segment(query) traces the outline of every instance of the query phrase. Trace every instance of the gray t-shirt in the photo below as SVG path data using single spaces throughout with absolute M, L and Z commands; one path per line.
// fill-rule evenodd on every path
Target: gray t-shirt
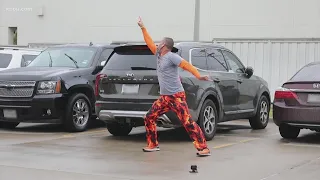
M 184 91 L 184 89 L 180 80 L 179 75 L 179 65 L 183 59 L 178 54 L 170 52 L 161 57 L 160 58 L 159 53 L 156 53 L 157 59 L 157 71 L 158 79 L 160 87 L 160 94 L 163 95 L 171 95 Z

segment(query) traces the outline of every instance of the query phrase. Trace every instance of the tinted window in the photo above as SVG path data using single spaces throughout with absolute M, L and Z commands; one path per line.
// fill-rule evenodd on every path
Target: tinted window
M 116 48 L 106 65 L 105 69 L 114 70 L 137 70 L 143 68 L 146 70 L 151 69 L 149 70 L 155 69 L 157 68 L 156 57 L 146 46 L 136 46 L 134 47 L 126 47 Z
M 53 48 L 49 48 L 44 51 L 33 60 L 28 66 L 41 67 L 48 67 L 50 63 L 50 60 L 52 60 L 52 67 L 76 67 L 75 63 L 68 57 L 70 57 L 74 60 L 75 60 L 77 65 L 81 68 L 88 67 L 91 65 L 93 58 L 96 52 L 96 48 L 92 47 L 51 47 Z
M 320 64 L 309 64 L 311 65 L 307 65 L 299 70 L 291 79 L 291 80 L 296 81 L 320 81 L 319 73 L 320 69 Z
M 7 68 L 9 65 L 11 61 L 12 57 L 12 56 L 13 55 L 9 54 L 0 53 L 0 68 Z
M 113 51 L 113 49 L 105 49 L 101 54 L 100 58 L 99 59 L 99 64 L 102 65 L 101 63 L 108 60 L 109 57 Z M 105 65 L 105 64 L 106 63 L 102 64 Z
M 38 55 L 29 55 L 23 54 L 25 55 L 22 55 L 21 63 L 21 67 L 24 67 L 31 63 L 37 56 Z
M 192 49 L 191 54 L 191 59 L 193 66 L 194 66 L 200 69 L 207 70 L 207 64 L 206 53 L 205 49 Z
M 237 58 L 231 53 L 227 51 L 222 51 L 226 61 L 227 61 L 230 66 L 230 67 L 233 71 L 238 73 L 242 73 L 244 72 L 244 68 L 243 66 Z
M 223 56 L 221 52 L 215 49 L 207 49 L 207 60 L 208 70 L 219 71 L 227 71 L 227 66 Z

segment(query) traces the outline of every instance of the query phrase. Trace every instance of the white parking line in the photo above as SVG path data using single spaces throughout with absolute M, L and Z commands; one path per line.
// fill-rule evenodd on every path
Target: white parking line
M 320 148 L 320 144 L 308 144 L 294 143 L 287 143 L 282 145 L 289 146 L 304 147 L 309 147 Z
M 249 138 L 251 139 L 246 139 L 238 141 L 234 143 L 220 144 L 222 145 L 215 146 L 212 148 L 217 149 L 218 149 L 227 147 L 240 144 L 246 143 L 252 141 L 254 141 L 259 139 L 261 138 Z

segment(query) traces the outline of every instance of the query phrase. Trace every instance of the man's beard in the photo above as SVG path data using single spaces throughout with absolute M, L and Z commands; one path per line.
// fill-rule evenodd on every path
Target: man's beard
M 162 45 L 162 47 L 158 46 L 157 48 L 157 52 L 160 53 L 161 53 L 161 51 L 163 47 Z

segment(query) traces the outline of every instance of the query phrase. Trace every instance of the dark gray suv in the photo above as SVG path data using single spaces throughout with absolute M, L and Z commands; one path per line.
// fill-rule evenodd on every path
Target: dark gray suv
M 269 120 L 270 96 L 267 83 L 261 78 L 253 75 L 253 69 L 249 67 L 245 68 L 241 62 L 230 50 L 218 45 L 193 42 L 185 42 L 176 44 L 173 52 L 177 53 L 196 67 L 197 67 L 201 75 L 208 75 L 215 81 L 201 81 L 196 78 L 190 73 L 180 68 L 181 81 L 184 87 L 186 93 L 188 106 L 193 119 L 197 121 L 204 133 L 207 140 L 211 140 L 215 135 L 217 127 L 217 123 L 227 121 L 239 119 L 249 119 L 250 124 L 253 129 L 262 129 L 266 127 Z M 133 127 L 144 126 L 144 117 L 154 101 L 159 97 L 159 86 L 156 71 L 156 58 L 151 52 L 146 45 L 130 45 L 126 44 L 115 48 L 109 59 L 107 64 L 97 77 L 96 84 L 96 102 L 95 107 L 100 120 L 106 122 L 108 131 L 115 136 L 124 136 L 129 134 Z M 158 118 L 157 124 L 159 127 L 172 128 L 182 127 L 175 113 L 170 111 Z

